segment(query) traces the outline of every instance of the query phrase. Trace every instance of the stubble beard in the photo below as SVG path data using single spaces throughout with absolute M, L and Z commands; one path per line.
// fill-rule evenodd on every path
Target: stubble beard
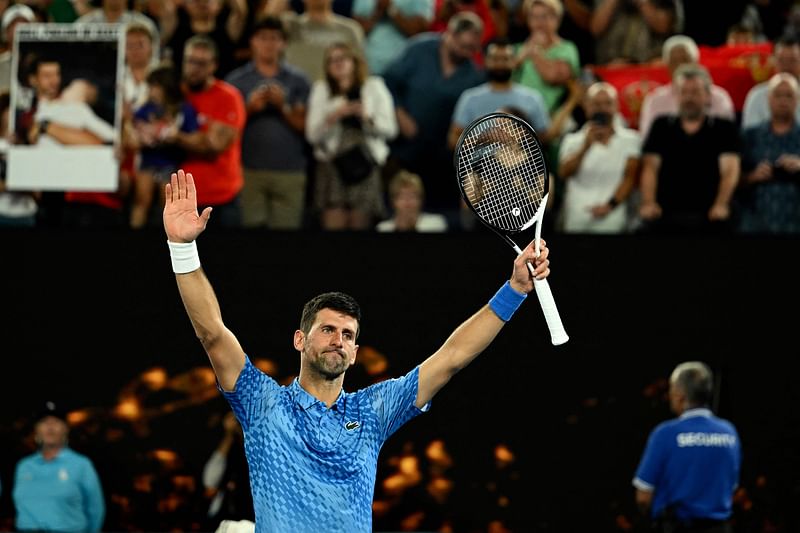
M 348 368 L 348 364 L 345 358 L 337 351 L 323 351 L 311 360 L 311 366 L 314 371 L 325 379 L 331 381 L 338 379 Z M 335 355 L 326 355 L 332 353 Z M 332 358 L 334 362 L 330 362 Z

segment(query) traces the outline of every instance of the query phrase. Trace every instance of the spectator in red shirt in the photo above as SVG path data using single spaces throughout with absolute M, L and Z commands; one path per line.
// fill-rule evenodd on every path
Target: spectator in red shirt
M 240 192 L 244 183 L 241 161 L 241 138 L 246 120 L 245 104 L 240 92 L 236 88 L 214 76 L 218 59 L 218 51 L 214 41 L 205 36 L 194 36 L 186 42 L 183 57 L 183 82 L 187 95 L 187 100 L 197 111 L 201 135 L 189 134 L 177 131 L 174 140 L 189 153 L 182 168 L 196 176 L 198 204 L 204 207 L 214 207 L 213 213 L 220 227 L 239 227 L 241 223 Z

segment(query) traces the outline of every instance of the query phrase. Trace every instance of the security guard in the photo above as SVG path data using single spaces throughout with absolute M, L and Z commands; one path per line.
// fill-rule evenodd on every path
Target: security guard
M 643 512 L 649 511 L 659 531 L 666 533 L 731 533 L 728 520 L 731 515 L 733 494 L 738 482 L 741 460 L 740 439 L 733 424 L 714 415 L 709 407 L 713 390 L 713 376 L 709 367 L 702 362 L 692 361 L 677 365 L 670 378 L 669 391 L 670 406 L 677 418 L 661 423 L 651 433 L 633 481 L 637 503 Z

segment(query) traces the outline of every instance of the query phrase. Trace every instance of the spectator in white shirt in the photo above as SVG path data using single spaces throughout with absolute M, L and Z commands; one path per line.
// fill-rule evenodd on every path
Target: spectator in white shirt
M 580 130 L 566 135 L 560 147 L 558 176 L 566 181 L 565 197 L 561 209 L 562 231 L 576 233 L 622 233 L 629 227 L 626 203 L 635 186 L 639 167 L 641 143 L 639 133 L 613 121 L 618 109 L 618 94 L 613 86 L 604 82 L 595 82 L 587 91 L 584 105 L 588 121 Z

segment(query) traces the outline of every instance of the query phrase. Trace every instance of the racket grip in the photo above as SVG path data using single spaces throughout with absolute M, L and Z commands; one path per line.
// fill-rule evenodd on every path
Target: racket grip
M 569 339 L 563 325 L 552 294 L 548 281 L 545 279 L 542 280 L 534 279 L 534 287 L 546 320 L 551 336 L 551 341 L 553 345 L 560 345 L 566 343 Z

